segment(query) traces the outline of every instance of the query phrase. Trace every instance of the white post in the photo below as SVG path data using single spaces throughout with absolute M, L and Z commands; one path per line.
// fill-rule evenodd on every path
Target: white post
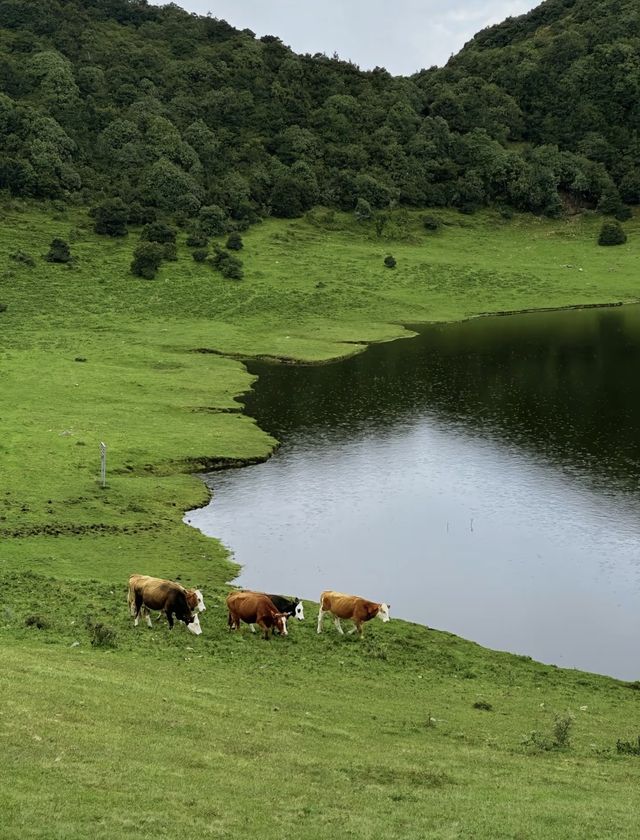
M 100 445 L 101 465 L 101 484 L 102 488 L 106 488 L 106 459 L 107 447 L 105 443 L 101 441 Z

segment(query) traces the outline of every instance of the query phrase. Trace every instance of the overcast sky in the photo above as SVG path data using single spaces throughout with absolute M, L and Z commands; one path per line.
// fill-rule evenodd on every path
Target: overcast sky
M 324 53 L 330 56 L 335 52 L 343 59 L 353 61 L 363 69 L 383 66 L 393 73 L 407 75 L 435 64 L 441 65 L 480 29 L 529 10 L 540 4 L 531 0 L 320 0 L 198 0 L 176 0 L 178 5 L 190 11 L 223 19 L 239 29 L 249 28 L 259 36 L 267 34 L 276 35 L 298 53 Z

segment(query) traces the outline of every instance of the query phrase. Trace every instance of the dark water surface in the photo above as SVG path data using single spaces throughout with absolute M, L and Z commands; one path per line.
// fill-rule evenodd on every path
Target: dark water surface
M 211 475 L 207 480 L 216 495 L 209 506 L 186 516 L 196 527 L 223 540 L 244 568 L 239 582 L 247 587 L 317 599 L 324 588 L 336 589 L 390 602 L 392 615 L 451 631 L 487 646 L 526 654 L 542 661 L 634 679 L 640 678 L 640 312 L 639 306 L 476 319 L 467 323 L 426 327 L 417 338 L 375 346 L 356 358 L 323 367 L 298 367 L 252 363 L 248 367 L 261 378 L 246 400 L 247 411 L 283 445 L 266 464 Z

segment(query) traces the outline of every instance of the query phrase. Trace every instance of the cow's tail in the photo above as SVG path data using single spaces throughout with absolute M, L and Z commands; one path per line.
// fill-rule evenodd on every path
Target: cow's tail
M 132 577 L 131 579 L 130 577 L 128 585 L 128 590 L 127 601 L 130 614 L 134 618 L 136 613 L 135 594 L 135 589 Z

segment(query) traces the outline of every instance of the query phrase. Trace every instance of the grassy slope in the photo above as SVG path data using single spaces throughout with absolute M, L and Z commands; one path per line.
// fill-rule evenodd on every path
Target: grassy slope
M 0 698 L 0 735 L 16 785 L 0 792 L 7 800 L 6 836 L 55 837 L 162 836 L 196 830 L 207 836 L 238 836 L 241 830 L 276 838 L 294 816 L 305 826 L 302 836 L 337 836 L 531 837 L 633 836 L 635 813 L 628 806 L 638 780 L 637 759 L 615 756 L 615 739 L 636 736 L 638 693 L 613 680 L 557 671 L 400 622 L 370 628 L 365 643 L 314 636 L 313 626 L 295 627 L 289 640 L 227 638 L 222 608 L 206 613 L 204 637 L 131 630 L 124 608 L 124 580 L 134 569 L 199 583 L 219 606 L 233 571 L 223 547 L 181 524 L 181 512 L 206 500 L 203 485 L 183 470 L 218 460 L 267 457 L 275 442 L 239 412 L 237 397 L 252 381 L 235 355 L 270 355 L 317 362 L 360 350 L 365 342 L 408 335 L 401 323 L 468 317 L 481 312 L 637 299 L 637 236 L 623 248 L 597 248 L 595 218 L 561 222 L 442 214 L 448 225 L 435 235 L 423 232 L 416 215 L 404 240 L 382 240 L 344 217 L 334 231 L 305 221 L 265 223 L 245 235 L 246 280 L 233 284 L 192 261 L 186 248 L 151 283 L 132 278 L 127 271 L 136 236 L 117 242 L 92 235 L 85 216 L 14 210 L 6 211 L 0 234 L 1 258 L 20 248 L 38 257 L 55 235 L 69 239 L 79 264 L 71 269 L 41 261 L 29 269 L 9 260 L 0 282 L 0 301 L 10 305 L 0 317 L 0 456 L 4 481 L 0 497 Z M 521 745 L 522 736 L 534 728 L 549 732 L 555 712 L 576 714 L 574 749 L 539 753 Z M 118 650 L 112 654 L 90 648 L 86 619 L 106 622 L 118 632 Z M 109 443 L 109 489 L 103 492 L 96 483 L 99 440 Z M 40 630 L 24 627 L 25 617 L 37 612 L 49 626 Z M 493 703 L 495 712 L 481 712 L 470 706 L 480 695 Z M 390 251 L 399 262 L 394 272 L 381 266 Z M 147 798 L 140 830 L 137 800 Z

